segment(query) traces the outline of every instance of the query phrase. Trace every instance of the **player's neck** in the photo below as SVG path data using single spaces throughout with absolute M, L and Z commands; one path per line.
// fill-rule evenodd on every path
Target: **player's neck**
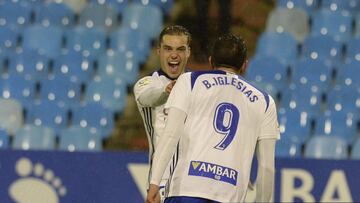
M 237 73 L 233 68 L 223 67 L 219 67 L 215 69 L 220 70 L 227 72 L 228 73 L 237 74 Z

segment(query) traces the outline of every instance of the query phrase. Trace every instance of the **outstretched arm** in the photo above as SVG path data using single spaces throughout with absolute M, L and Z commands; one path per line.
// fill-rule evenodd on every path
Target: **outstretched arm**
M 256 185 L 256 202 L 270 202 L 272 197 L 274 185 L 275 167 L 275 147 L 276 139 L 263 139 L 258 141 L 257 145 L 256 152 L 258 163 L 258 167 Z

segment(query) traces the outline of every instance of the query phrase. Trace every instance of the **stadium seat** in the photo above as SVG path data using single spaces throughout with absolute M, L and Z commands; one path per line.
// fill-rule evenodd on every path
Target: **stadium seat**
M 281 0 L 277 0 L 277 7 L 285 8 L 290 9 L 299 8 L 303 9 L 308 13 L 306 14 L 311 15 L 317 8 L 318 10 L 319 3 L 320 5 L 319 0 Z
M 2 84 L 3 82 L 2 93 L 2 97 L 6 99 L 12 98 L 17 100 L 21 102 L 22 106 L 26 108 L 28 104 L 32 102 L 35 98 L 36 94 L 36 84 L 34 80 L 26 80 L 23 76 L 19 75 L 9 75 L 7 78 L 3 79 Z
M 116 9 L 111 6 L 104 4 L 89 3 L 81 12 L 79 15 L 79 24 L 88 28 L 95 28 L 103 30 L 107 32 L 108 32 L 114 29 L 118 24 L 118 15 Z
M 360 114 L 360 90 L 359 86 L 352 84 L 354 85 L 337 85 L 330 90 L 326 95 L 326 99 L 327 109 L 331 111 L 340 111 L 348 113 L 349 112 L 355 112 L 353 113 L 359 112 Z
M 348 41 L 352 36 L 352 17 L 348 11 L 342 10 L 332 11 L 328 9 L 321 9 L 315 13 L 312 17 L 312 26 L 310 34 L 315 36 L 318 35 L 328 35 L 332 37 L 337 41 L 344 42 Z
M 316 86 L 319 90 L 321 92 L 327 91 L 330 87 L 332 83 L 332 73 L 333 69 L 330 63 L 322 61 L 323 60 L 314 60 L 310 58 L 301 58 L 303 59 L 297 61 L 291 69 L 291 82 L 298 86 L 309 86 L 311 87 Z
M 70 29 L 65 32 L 66 46 L 67 50 L 74 50 L 83 54 L 83 56 L 92 58 L 96 58 L 99 54 L 105 52 L 106 48 L 106 35 L 103 29 L 95 28 L 89 28 L 82 26 L 77 26 L 76 28 Z
M 13 149 L 32 150 L 54 150 L 56 142 L 55 137 L 56 137 L 54 132 L 51 128 L 42 126 L 26 125 L 16 131 L 13 142 Z
M 147 5 L 145 6 L 141 4 L 137 3 L 130 3 L 132 4 L 128 4 L 127 8 L 125 10 L 123 15 L 122 26 L 126 26 L 131 28 L 132 29 L 145 34 L 148 38 L 150 40 L 155 39 L 160 33 L 162 29 L 163 25 L 163 16 L 161 10 L 161 9 L 156 6 L 152 5 Z
M 36 24 L 25 28 L 23 34 L 23 38 L 22 47 L 26 53 L 29 50 L 36 50 L 40 55 L 44 55 L 51 58 L 56 58 L 60 54 L 62 46 L 63 40 L 63 32 L 61 28 L 55 25 L 50 26 L 46 27 L 40 24 Z
M 47 77 L 48 73 L 49 58 L 45 56 L 40 55 L 35 51 L 26 51 L 28 52 L 16 53 L 10 53 L 8 56 L 9 61 L 8 68 L 8 72 L 9 76 L 14 75 L 21 75 L 26 78 L 24 79 L 37 81 Z
M 255 57 L 250 60 L 249 64 L 249 68 L 247 69 L 246 76 L 247 79 L 256 83 L 266 82 L 267 83 L 272 85 L 278 90 L 282 88 L 287 85 L 288 80 L 287 78 L 287 74 L 288 70 L 286 65 L 282 64 L 277 58 L 273 57 Z
M 64 53 L 58 57 L 54 59 L 53 68 L 53 73 L 55 77 L 69 77 L 72 82 L 81 83 L 83 84 L 93 79 L 95 70 L 94 67 L 94 60 L 84 57 L 81 53 L 74 51 L 72 51 L 68 50 L 70 51 Z
M 321 7 L 329 9 L 333 11 L 346 10 L 351 12 L 354 13 L 358 12 L 360 8 L 360 1 L 356 0 L 321 0 Z
M 121 78 L 125 81 L 127 85 L 133 85 L 136 81 L 138 77 L 139 71 L 139 63 L 135 58 L 126 56 L 126 54 L 122 52 L 117 52 L 109 51 L 99 56 L 98 61 L 98 75 L 102 77 L 103 76 L 110 76 L 114 77 Z
M 14 135 L 15 132 L 20 128 L 21 128 L 24 122 L 24 118 L 22 105 L 16 100 L 12 99 L 0 99 L 0 107 L 1 105 L 0 112 L 0 126 L 1 128 L 6 130 L 9 135 Z
M 101 77 L 96 77 L 96 79 L 88 83 L 85 94 L 85 102 L 98 102 L 105 106 L 106 108 L 111 110 L 114 112 L 123 112 L 126 103 L 127 91 L 126 85 L 125 81 L 112 77 L 106 76 Z
M 63 107 L 69 108 L 72 106 L 76 105 L 81 102 L 80 101 L 81 88 L 80 84 L 72 81 L 68 77 L 59 75 L 57 76 L 50 77 L 48 78 L 40 81 L 40 100 L 46 100 L 54 102 Z
M 1 128 L 0 129 L 0 149 L 7 149 L 9 145 L 9 136 L 5 129 Z
M 53 129 L 57 135 L 59 135 L 61 131 L 67 127 L 68 125 L 68 108 L 66 108 L 48 100 L 41 100 L 43 101 L 32 103 L 32 104 L 30 108 L 28 108 L 27 114 L 26 123 L 35 125 L 36 126 L 40 126 L 49 127 Z
M 317 36 L 308 36 L 304 41 L 302 45 L 302 53 L 303 57 L 309 58 L 309 57 L 315 60 L 328 60 L 334 63 L 340 62 L 342 58 L 342 43 L 336 41 L 331 37 L 327 35 L 319 35 Z
M 11 29 L 10 27 L 6 26 L 0 26 L 0 53 L 6 50 L 7 49 L 15 49 L 18 43 L 18 40 L 19 34 L 17 29 Z
M 30 24 L 31 14 L 32 10 L 31 9 L 31 4 L 27 2 L 21 1 L 12 1 L 8 0 L 6 1 L 1 1 L 0 4 L 0 26 L 20 27 L 26 26 L 26 25 Z
M 360 14 L 358 13 L 355 18 L 355 35 L 356 37 L 360 37 Z
M 96 4 L 104 5 L 105 4 L 114 8 L 115 8 L 118 14 L 122 14 L 124 10 L 129 2 L 129 0 L 90 0 L 91 3 Z
M 264 32 L 260 37 L 257 43 L 256 52 L 256 56 L 259 57 L 265 57 L 269 56 L 278 58 L 282 63 L 287 64 L 293 64 L 296 60 L 298 56 L 298 46 L 297 42 L 293 36 L 289 33 L 285 32 L 280 33 L 276 32 Z
M 72 111 L 72 125 L 74 126 L 78 125 L 82 127 L 89 127 L 94 129 L 101 134 L 102 138 L 106 138 L 109 137 L 114 127 L 114 115 L 112 111 L 104 107 L 101 103 L 93 102 L 88 102 L 72 108 L 71 113 Z
M 346 63 L 341 65 L 337 70 L 336 80 L 336 84 L 343 85 L 353 85 L 351 84 L 358 86 L 360 85 L 360 81 L 358 78 L 358 77 L 360 74 L 360 61 L 356 60 L 351 60 Z
M 304 155 L 306 158 L 323 159 L 345 159 L 348 157 L 347 150 L 347 146 L 345 142 L 345 141 L 338 137 L 332 136 L 313 136 L 305 146 L 305 151 Z
M 287 139 L 284 144 L 289 142 L 294 143 L 292 142 L 298 143 L 301 145 L 305 143 L 308 139 L 310 137 L 311 129 L 311 123 L 309 113 L 305 111 L 301 111 L 295 108 L 295 109 L 280 107 L 278 113 L 279 127 L 281 135 L 281 139 Z
M 174 2 L 174 0 L 134 0 L 131 2 L 140 3 L 146 6 L 147 5 L 152 4 L 150 5 L 154 5 L 162 9 L 163 13 L 165 14 L 169 14 L 173 6 Z
M 360 37 L 356 37 L 358 38 L 352 38 L 347 42 L 345 48 L 346 46 L 346 53 L 345 58 L 346 56 L 345 63 L 349 63 L 349 61 L 354 60 L 360 61 Z
M 146 59 L 150 52 L 151 47 L 151 43 L 150 42 L 144 33 L 138 32 L 128 27 L 124 26 L 120 26 L 119 28 L 109 34 L 110 46 L 110 48 L 114 50 L 114 51 L 125 52 L 126 54 L 127 55 L 132 56 L 140 60 L 138 61 L 142 63 L 143 63 L 147 60 Z
M 301 146 L 300 142 L 296 141 L 297 140 L 287 138 L 283 135 L 282 135 L 280 140 L 276 142 L 276 144 L 275 157 L 288 158 L 297 158 L 302 156 L 301 147 Z
M 59 149 L 62 150 L 71 151 L 69 152 L 78 151 L 101 151 L 102 149 L 102 138 L 99 133 L 95 131 L 90 128 L 85 128 L 78 126 L 73 126 L 71 127 L 63 130 L 59 138 Z
M 295 38 L 297 41 L 301 42 L 306 38 L 308 34 L 310 29 L 309 24 L 309 18 L 307 14 L 303 9 L 298 8 L 292 9 L 282 8 L 278 7 L 280 8 L 276 8 L 270 12 L 266 25 L 266 32 L 277 32 L 281 33 L 284 32 L 288 32 L 292 34 Z
M 360 138 L 357 138 L 355 142 L 352 146 L 350 156 L 351 159 L 358 159 L 356 160 L 360 159 Z
M 34 11 L 35 13 L 35 22 L 42 24 L 44 26 L 54 26 L 52 25 L 61 26 L 71 26 L 75 24 L 75 14 L 73 10 L 64 3 L 50 2 L 45 2 L 36 7 Z
M 314 134 L 316 135 L 320 135 L 335 136 L 339 137 L 344 140 L 347 144 L 352 144 L 356 136 L 357 130 L 357 121 L 358 119 L 356 118 L 357 114 L 355 113 L 348 113 L 341 111 L 327 111 L 320 115 L 316 118 L 315 125 L 315 129 Z
M 291 109 L 296 110 L 302 112 L 307 112 L 308 115 L 310 119 L 314 118 L 314 116 L 320 113 L 322 109 L 321 110 L 322 100 L 322 94 L 316 86 L 300 85 L 296 85 L 292 84 L 282 92 L 281 97 L 281 107 L 283 107 L 286 109 Z

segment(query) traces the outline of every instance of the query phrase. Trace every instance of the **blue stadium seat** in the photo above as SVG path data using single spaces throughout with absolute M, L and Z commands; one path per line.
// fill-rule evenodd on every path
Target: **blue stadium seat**
M 59 149 L 62 150 L 71 151 L 69 152 L 78 151 L 101 151 L 102 149 L 102 138 L 99 133 L 95 131 L 90 128 L 85 128 L 78 126 L 73 126 L 69 128 L 62 131 L 60 136 L 59 139 Z
M 73 10 L 69 7 L 68 7 L 66 3 L 46 2 L 45 2 L 36 7 L 34 11 L 35 13 L 35 22 L 40 23 L 44 26 L 50 26 L 54 25 L 61 26 L 71 26 L 75 24 L 75 14 Z
M 32 11 L 31 4 L 27 2 L 21 1 L 20 2 L 7 0 L 8 1 L 1 1 L 0 4 L 0 26 L 7 26 L 14 27 L 25 26 L 29 24 L 30 24 L 31 14 Z
M 94 129 L 101 134 L 102 137 L 105 138 L 109 137 L 114 127 L 114 115 L 112 111 L 104 107 L 101 103 L 94 102 L 90 102 L 88 103 L 82 104 L 77 107 L 72 108 L 71 113 L 72 111 L 72 125 L 78 125 L 82 127 L 89 127 Z
M 125 82 L 120 79 L 117 79 L 113 77 L 109 77 L 103 76 L 105 77 L 98 77 L 94 80 L 89 82 L 86 89 L 85 96 L 85 101 L 90 102 L 98 102 L 105 106 L 106 108 L 111 110 L 114 112 L 123 112 L 126 104 L 127 90 Z
M 162 9 L 163 13 L 165 14 L 169 14 L 173 6 L 174 2 L 174 0 L 134 0 L 131 2 L 140 3 L 146 6 L 147 5 L 152 4 L 150 5 L 154 5 Z
M 10 76 L 13 75 L 21 75 L 27 79 L 28 80 L 40 80 L 47 77 L 48 73 L 48 71 L 49 59 L 45 56 L 40 55 L 35 51 L 26 51 L 28 52 L 18 53 L 10 53 L 8 56 L 9 61 L 8 68 L 8 73 Z
M 275 157 L 288 158 L 296 158 L 301 157 L 302 153 L 301 150 L 301 143 L 293 139 L 286 138 L 284 135 L 282 135 L 280 140 L 276 142 L 276 144 Z
M 328 35 L 332 37 L 337 41 L 344 42 L 348 41 L 352 36 L 352 17 L 348 11 L 343 10 L 333 11 L 326 9 L 322 9 L 318 11 L 312 16 L 312 22 L 311 35 Z
M 320 135 L 335 136 L 339 137 L 344 140 L 347 144 L 352 144 L 356 136 L 357 130 L 357 117 L 356 119 L 357 114 L 352 113 L 348 113 L 341 111 L 326 111 L 325 113 L 320 115 L 316 118 L 315 125 L 315 129 L 314 134 L 316 135 Z
M 138 31 L 144 33 L 148 38 L 149 39 L 154 39 L 158 36 L 162 29 L 163 25 L 163 17 L 161 9 L 156 6 L 152 5 L 147 5 L 145 6 L 141 4 L 137 3 L 132 3 L 127 5 L 127 7 L 124 12 L 123 16 L 122 25 Z
M 125 81 L 127 85 L 133 85 L 136 81 L 138 77 L 139 71 L 139 63 L 135 58 L 126 56 L 126 54 L 122 52 L 116 52 L 110 51 L 98 57 L 98 75 L 102 77 L 103 76 L 110 76 L 114 77 L 121 78 Z
M 89 3 L 81 12 L 79 15 L 79 24 L 88 28 L 95 28 L 107 31 L 110 31 L 114 29 L 118 24 L 117 19 L 118 21 L 118 15 L 116 9 L 111 6 L 104 4 Z
M 355 85 L 359 86 L 360 85 L 360 81 L 358 78 L 358 77 L 360 74 L 360 61 L 355 60 L 351 60 L 346 63 L 341 65 L 337 70 L 336 80 L 336 84 L 343 85 Z
M 354 85 L 337 85 L 328 92 L 327 93 L 326 97 L 327 109 L 331 111 L 333 111 L 352 112 L 356 113 L 356 112 L 360 113 L 360 90 L 359 86 L 352 84 Z
M 345 58 L 345 63 L 349 63 L 349 61 L 354 60 L 360 61 L 360 37 L 356 37 L 358 38 L 351 38 L 346 44 L 346 56 L 345 54 L 346 60 Z
M 36 94 L 36 84 L 34 80 L 26 80 L 23 76 L 19 75 L 9 75 L 7 78 L 3 79 L 2 84 L 3 82 L 2 93 L 2 97 L 6 99 L 12 98 L 17 100 L 26 108 L 28 104 L 32 102 L 35 98 Z
M 25 125 L 16 132 L 14 137 L 13 144 L 13 149 L 32 150 L 53 150 L 55 149 L 56 139 L 55 141 L 56 136 L 54 131 L 50 128 L 41 126 L 27 125 Z
M 319 35 L 317 36 L 309 36 L 307 37 L 302 45 L 302 55 L 305 57 L 309 58 L 309 57 L 315 60 L 329 60 L 335 63 L 341 61 L 342 57 L 342 43 L 336 41 L 331 37 L 327 35 Z
M 297 41 L 301 42 L 306 38 L 308 34 L 310 29 L 309 24 L 309 18 L 307 14 L 303 9 L 299 8 L 290 9 L 278 7 L 271 11 L 267 20 L 266 27 L 266 32 L 288 32 L 292 34 L 295 38 Z
M 325 159 L 345 159 L 348 157 L 347 150 L 347 146 L 345 141 L 338 137 L 332 136 L 313 136 L 305 146 L 305 154 L 304 154 L 306 158 Z
M 327 62 L 325 62 L 321 60 L 314 60 L 310 58 L 301 58 L 303 59 L 297 61 L 291 69 L 291 80 L 294 84 L 299 86 L 303 85 L 308 86 L 315 86 L 322 92 L 327 91 L 330 87 L 332 83 L 332 72 L 333 70 L 331 64 Z
M 355 35 L 356 37 L 360 37 L 360 14 L 358 13 L 355 18 Z
M 321 0 L 321 7 L 329 9 L 333 11 L 344 10 L 351 11 L 349 12 L 355 13 L 359 11 L 360 7 L 360 1 L 358 0 Z
M 270 56 L 278 58 L 282 63 L 287 64 L 293 64 L 297 58 L 298 56 L 298 46 L 297 42 L 293 36 L 289 33 L 285 32 L 280 33 L 276 32 L 264 32 L 260 37 L 257 43 L 256 52 L 256 56 L 261 57 L 265 57 Z
M 68 108 L 61 106 L 58 105 L 54 102 L 52 102 L 48 100 L 41 100 L 43 101 L 33 103 L 30 108 L 28 108 L 27 114 L 26 123 L 35 125 L 36 126 L 40 126 L 49 127 L 53 129 L 57 135 L 59 135 L 61 131 L 67 127 L 68 125 Z
M 54 59 L 53 68 L 53 73 L 55 77 L 69 77 L 72 82 L 81 83 L 85 83 L 88 81 L 92 80 L 94 75 L 94 61 L 88 58 L 84 57 L 81 53 L 74 51 L 69 51 L 64 53 L 58 57 Z
M 140 32 L 137 32 L 137 31 L 125 26 L 120 26 L 119 28 L 109 34 L 110 45 L 111 46 L 109 47 L 115 51 L 125 52 L 127 56 L 128 55 L 132 56 L 139 59 L 139 62 L 143 63 L 147 60 L 146 59 L 150 52 L 151 47 L 151 43 L 150 42 L 144 33 Z
M 50 77 L 44 80 L 40 80 L 40 100 L 46 100 L 54 102 L 63 107 L 65 107 L 69 108 L 80 103 L 81 93 L 81 88 L 80 83 L 78 83 L 71 81 L 69 77 L 58 75 L 59 76 Z
M 289 9 L 298 8 L 304 9 L 307 13 L 309 15 L 311 14 L 318 9 L 319 3 L 320 5 L 319 0 L 281 0 L 277 0 L 277 7 L 285 8 Z
M 12 99 L 0 99 L 0 107 L 1 105 L 0 112 L 0 127 L 1 129 L 5 129 L 8 134 L 13 136 L 15 132 L 20 128 L 21 128 L 24 122 L 24 118 L 22 105 L 16 100 Z
M 129 2 L 129 0 L 90 0 L 91 3 L 96 4 L 101 4 L 99 5 L 107 4 L 107 5 L 112 7 L 116 9 L 117 13 L 119 14 L 123 13 L 124 10 Z
M 97 56 L 101 53 L 105 52 L 106 48 L 106 35 L 103 29 L 95 28 L 90 29 L 83 26 L 78 26 L 74 28 L 66 31 L 65 33 L 66 43 L 66 48 L 70 50 L 74 50 L 83 54 L 83 56 L 92 58 Z
M 250 60 L 248 69 L 246 73 L 246 77 L 247 79 L 256 83 L 266 82 L 272 85 L 278 90 L 282 88 L 287 85 L 287 74 L 288 70 L 286 65 L 282 64 L 277 58 L 273 57 L 255 57 Z
M 55 25 L 50 26 L 46 27 L 40 24 L 36 24 L 25 28 L 23 35 L 23 39 L 22 46 L 25 53 L 29 50 L 36 50 L 40 55 L 44 55 L 52 58 L 56 58 L 60 54 L 62 46 L 63 40 L 63 32 L 61 28 Z
M 0 53 L 4 51 L 6 50 L 4 49 L 15 49 L 18 43 L 18 40 L 19 34 L 17 29 L 11 29 L 10 27 L 6 26 L 0 26 Z
M 281 107 L 283 107 L 286 109 L 293 109 L 302 112 L 307 112 L 308 115 L 310 119 L 315 118 L 313 117 L 321 112 L 322 98 L 322 94 L 317 87 L 304 85 L 296 85 L 292 84 L 282 92 L 281 97 Z
M 358 159 L 356 160 L 360 159 L 360 138 L 357 138 L 355 142 L 352 146 L 351 152 L 350 154 L 350 158 L 353 159 Z
M 279 110 L 278 115 L 279 123 L 279 127 L 281 134 L 281 139 L 287 139 L 284 144 L 287 143 L 291 142 L 291 143 L 295 142 L 300 144 L 300 145 L 306 142 L 310 136 L 311 130 L 311 123 L 309 113 L 305 111 L 301 111 L 295 108 L 295 109 L 281 107 Z
M 7 149 L 9 146 L 9 136 L 6 130 L 2 128 L 0 128 L 0 149 Z

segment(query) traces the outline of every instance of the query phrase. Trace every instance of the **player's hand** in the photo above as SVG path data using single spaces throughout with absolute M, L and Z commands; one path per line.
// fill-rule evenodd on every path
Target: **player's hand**
M 147 194 L 147 196 L 146 203 L 160 203 L 160 199 L 159 186 L 152 184 L 150 184 L 149 190 Z
M 166 93 L 170 94 L 171 91 L 176 82 L 176 80 L 171 81 L 166 87 L 165 90 Z

